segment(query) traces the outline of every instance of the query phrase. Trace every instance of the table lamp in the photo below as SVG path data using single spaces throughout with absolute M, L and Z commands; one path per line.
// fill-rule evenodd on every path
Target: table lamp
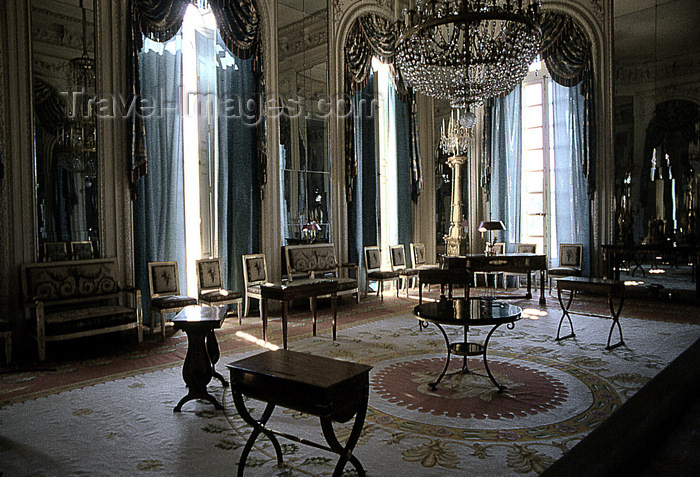
M 499 220 L 497 221 L 482 221 L 479 226 L 478 229 L 479 232 L 489 232 L 491 235 L 491 240 L 490 247 L 486 247 L 489 249 L 489 253 L 493 251 L 495 240 L 495 236 L 494 232 L 501 230 L 506 230 L 504 223 Z

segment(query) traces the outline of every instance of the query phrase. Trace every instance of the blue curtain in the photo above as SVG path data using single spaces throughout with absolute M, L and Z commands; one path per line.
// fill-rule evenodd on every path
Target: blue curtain
M 411 131 L 410 104 L 402 100 L 392 82 L 390 89 L 392 99 L 395 123 L 396 141 L 397 180 L 398 242 L 407 248 L 412 239 L 412 223 L 411 208 L 412 190 Z M 405 255 L 409 257 L 409 251 L 405 249 Z
M 578 86 L 566 87 L 552 81 L 553 103 L 553 135 L 556 199 L 555 203 L 556 243 L 553 252 L 558 254 L 559 243 L 583 243 L 583 255 L 582 272 L 584 276 L 590 275 L 590 215 L 587 182 L 583 172 L 584 154 L 585 115 L 584 98 Z
M 166 44 L 160 44 L 159 51 L 143 50 L 139 56 L 142 97 L 166 108 L 158 107 L 151 115 L 144 118 L 148 172 L 138 184 L 138 191 L 134 204 L 134 224 L 136 283 L 145 297 L 149 296 L 147 262 L 173 260 L 178 262 L 179 279 L 181 292 L 186 289 L 184 225 L 184 201 L 182 192 L 183 168 L 181 78 L 182 58 L 179 46 L 181 36 L 177 35 Z M 144 321 L 150 321 L 150 300 L 143 299 Z
M 371 74 L 370 79 L 361 91 L 355 92 L 353 96 L 354 126 L 354 149 L 357 171 L 352 199 L 348 204 L 348 211 L 349 261 L 362 265 L 363 246 L 378 246 L 377 199 L 378 188 L 377 179 L 376 148 L 374 113 L 372 106 L 372 102 L 374 98 L 374 82 Z
M 241 255 L 259 252 L 258 239 L 259 235 L 260 199 L 259 191 L 256 186 L 258 162 L 257 155 L 257 137 L 255 111 L 248 109 L 248 99 L 255 100 L 256 85 L 253 67 L 253 59 L 243 60 L 235 57 L 235 64 L 224 67 L 230 61 L 224 61 L 228 52 L 219 35 L 218 42 L 221 49 L 217 49 L 217 92 L 220 108 L 218 118 L 218 164 L 219 172 L 218 195 L 218 206 L 219 228 L 218 232 L 219 254 L 222 264 L 222 274 L 225 286 L 233 290 L 244 291 Z M 228 111 L 223 109 L 225 105 L 232 108 Z
M 492 108 L 492 117 L 490 138 L 491 164 L 491 220 L 502 220 L 507 230 L 496 233 L 496 241 L 501 241 L 512 245 L 520 240 L 521 194 L 522 169 L 521 164 L 522 137 L 521 98 L 521 87 L 517 86 L 510 94 L 503 98 L 495 98 Z

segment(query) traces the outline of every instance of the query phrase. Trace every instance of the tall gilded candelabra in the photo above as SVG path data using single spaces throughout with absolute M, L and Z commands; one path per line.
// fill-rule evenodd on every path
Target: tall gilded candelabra
M 455 112 L 451 113 L 450 119 L 446 129 L 444 119 L 443 121 L 440 140 L 440 147 L 449 156 L 447 162 L 452 170 L 450 227 L 447 235 L 445 235 L 446 253 L 451 256 L 468 254 L 469 242 L 463 210 L 462 189 L 463 176 L 462 167 L 467 161 L 466 155 L 473 135 L 473 128 L 475 121 L 475 116 L 469 110 L 460 117 L 460 111 L 457 109 L 455 121 Z

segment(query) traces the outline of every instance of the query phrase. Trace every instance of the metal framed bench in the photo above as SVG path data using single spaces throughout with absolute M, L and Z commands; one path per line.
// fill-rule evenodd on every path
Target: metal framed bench
M 557 341 L 576 336 L 570 314 L 570 310 L 574 296 L 577 291 L 608 294 L 608 302 L 613 322 L 608 335 L 606 350 L 612 349 L 625 344 L 623 340 L 621 327 L 619 322 L 619 318 L 624 302 L 624 294 L 625 288 L 624 281 L 616 280 L 581 277 L 565 277 L 557 279 L 557 296 L 563 312 L 558 326 L 556 339 Z M 565 318 L 568 320 L 571 330 L 569 334 L 565 336 L 560 336 L 562 324 Z M 620 337 L 619 342 L 611 345 L 611 337 L 616 326 Z M 565 303 L 562 296 L 562 291 L 570 291 L 568 301 Z M 619 304 L 615 308 L 614 301 L 619 299 Z

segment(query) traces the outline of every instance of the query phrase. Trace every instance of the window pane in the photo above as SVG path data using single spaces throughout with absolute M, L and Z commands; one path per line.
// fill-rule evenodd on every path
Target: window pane
M 543 195 L 540 193 L 530 193 L 525 196 L 524 210 L 525 214 L 535 214 L 543 212 Z
M 534 192 L 541 192 L 543 189 L 543 173 L 540 171 L 535 171 L 533 172 L 526 172 L 523 174 L 524 180 L 523 188 L 527 193 Z
M 540 104 L 542 103 L 542 90 L 541 83 L 534 83 L 536 84 L 527 85 L 523 87 L 523 106 L 530 106 Z
M 528 150 L 524 151 L 523 156 L 523 171 L 534 171 L 543 170 L 543 149 L 535 149 L 533 150 Z
M 536 149 L 542 149 L 543 145 L 542 128 L 543 127 L 527 128 L 523 134 L 523 146 L 525 150 Z
M 524 125 L 528 128 L 533 127 L 542 126 L 542 106 L 540 105 L 524 108 L 524 114 L 523 121 Z
M 544 217 L 540 215 L 530 215 L 526 217 L 526 234 L 530 236 L 541 236 L 543 232 L 544 228 Z

